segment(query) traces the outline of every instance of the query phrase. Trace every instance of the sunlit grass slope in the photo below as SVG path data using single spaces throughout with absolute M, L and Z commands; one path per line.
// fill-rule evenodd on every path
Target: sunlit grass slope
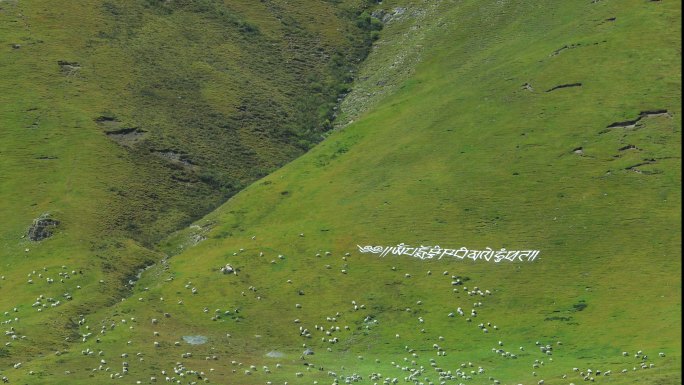
M 378 383 L 455 384 L 562 384 L 592 382 L 611 384 L 681 384 L 681 39 L 681 6 L 675 2 L 622 1 L 514 2 L 480 0 L 429 2 L 385 1 L 378 7 L 398 15 L 388 20 L 346 103 L 350 123 L 300 158 L 247 188 L 213 213 L 162 243 L 160 249 L 173 257 L 150 268 L 135 285 L 135 293 L 117 305 L 87 316 L 79 333 L 94 335 L 59 352 L 2 371 L 18 383 L 146 383 L 166 381 L 250 384 Z M 357 245 L 394 245 L 401 243 L 457 248 L 536 249 L 542 251 L 535 262 L 492 262 L 449 259 L 423 261 L 403 256 L 380 256 L 358 253 Z M 206 336 L 205 344 L 189 345 L 182 336 Z M 237 275 L 219 272 L 227 262 L 238 271 Z M 30 340 L 31 327 L 16 328 Z

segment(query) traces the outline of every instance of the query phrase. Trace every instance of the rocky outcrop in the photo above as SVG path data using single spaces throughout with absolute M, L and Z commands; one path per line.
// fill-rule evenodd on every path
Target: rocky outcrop
M 34 220 L 28 231 L 28 236 L 31 241 L 41 241 L 52 236 L 55 228 L 59 225 L 59 221 L 49 217 L 48 215 L 42 215 L 42 216 Z

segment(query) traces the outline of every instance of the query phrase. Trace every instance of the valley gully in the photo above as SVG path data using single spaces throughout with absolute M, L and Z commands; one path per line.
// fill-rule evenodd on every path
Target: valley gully
M 413 247 L 401 243 L 396 246 L 357 246 L 361 253 L 366 253 L 379 254 L 381 258 L 390 255 L 405 255 L 424 260 L 429 259 L 441 259 L 446 256 L 460 259 L 483 260 L 490 262 L 498 263 L 503 261 L 516 262 L 532 262 L 536 259 L 540 252 L 539 250 L 527 250 L 509 251 L 504 248 L 497 251 L 487 247 L 483 250 L 470 250 L 464 247 L 457 249 L 444 249 L 439 246 L 425 246 Z

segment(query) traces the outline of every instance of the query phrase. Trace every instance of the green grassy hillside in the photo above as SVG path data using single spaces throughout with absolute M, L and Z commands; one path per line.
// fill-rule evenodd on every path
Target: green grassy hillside
M 3 153 L 8 160 L 36 164 L 31 176 L 45 181 L 58 169 L 76 169 L 75 175 L 88 175 L 80 190 L 100 197 L 91 199 L 115 207 L 99 230 L 115 229 L 147 245 L 202 216 L 248 184 L 304 152 L 329 128 L 336 99 L 348 87 L 355 64 L 367 51 L 368 32 L 356 27 L 356 12 L 361 3 L 350 1 L 335 5 L 324 2 L 306 2 L 308 8 L 297 2 L 221 2 L 101 1 L 78 4 L 71 2 L 7 2 L 2 3 L 3 131 Z M 7 173 L 23 172 L 26 168 L 7 166 Z M 68 165 L 70 156 L 78 156 L 81 163 Z M 92 178 L 101 178 L 105 186 L 93 186 Z M 60 209 L 54 205 L 33 211 L 52 211 Z M 38 153 L 20 153 L 25 148 Z M 64 171 L 55 172 L 64 181 Z M 14 186 L 6 191 L 21 192 Z
M 109 282 L 99 283 L 101 270 L 51 250 L 87 250 L 91 226 L 63 228 L 83 238 L 59 236 L 37 245 L 15 241 L 27 223 L 11 217 L 3 244 L 12 275 L 0 282 L 5 326 L 19 336 L 0 349 L 0 372 L 13 383 L 68 384 L 156 382 L 238 384 L 406 383 L 425 384 L 577 384 L 587 382 L 614 384 L 681 384 L 681 4 L 668 1 L 572 1 L 550 4 L 528 1 L 384 1 L 374 7 L 385 24 L 342 107 L 339 129 L 306 154 L 246 188 L 215 211 L 147 251 L 128 241 L 109 245 L 105 256 L 115 269 L 120 258 L 157 262 L 135 283 L 132 294 L 113 292 L 114 306 L 95 303 L 84 318 L 73 317 L 69 335 L 56 336 L 49 313 L 63 311 L 59 306 L 38 312 L 30 306 L 40 294 L 57 298 L 65 288 L 76 298 L 89 298 L 96 288 L 82 294 L 74 287 L 82 281 L 102 290 L 116 291 Z M 71 175 L 75 163 L 89 155 L 118 157 L 83 138 L 80 153 L 64 152 L 68 160 L 45 183 L 26 170 L 26 178 L 5 178 L 2 185 L 7 207 L 22 207 L 36 217 L 51 200 L 64 199 L 64 217 L 79 183 L 111 183 L 105 169 Z M 406 256 L 362 254 L 356 245 L 391 246 L 402 244 L 474 249 L 541 250 L 535 262 L 498 262 L 450 258 L 423 260 Z M 25 275 L 45 265 L 49 273 L 85 269 L 60 287 L 40 281 L 29 285 Z M 10 191 L 27 191 L 26 186 L 50 186 L 42 200 Z M 28 138 L 22 146 L 3 146 L 2 154 L 32 151 Z M 95 195 L 91 204 L 76 209 L 103 215 Z M 17 170 L 29 163 L 27 155 L 11 157 Z M 218 270 L 229 263 L 238 274 L 223 274 Z M 201 336 L 202 344 L 191 345 L 189 336 Z
M 1 346 L 2 371 L 7 361 L 30 359 L 38 352 L 60 348 L 74 331 L 72 320 L 115 302 L 131 293 L 125 285 L 140 269 L 162 257 L 150 249 L 154 242 L 208 213 L 240 189 L 304 152 L 329 128 L 333 105 L 348 85 L 359 60 L 367 53 L 370 31 L 357 26 L 357 15 L 365 6 L 363 2 L 232 1 L 172 2 L 115 0 L 82 2 L 60 1 L 0 1 L 0 216 L 3 220 L 0 238 L 0 309 L 27 311 L 38 296 L 61 299 L 59 306 L 21 319 L 52 331 L 25 345 Z M 52 237 L 38 243 L 25 238 L 34 219 L 46 215 L 60 222 Z M 47 277 L 60 283 L 47 285 Z M 86 294 L 75 294 L 79 285 Z

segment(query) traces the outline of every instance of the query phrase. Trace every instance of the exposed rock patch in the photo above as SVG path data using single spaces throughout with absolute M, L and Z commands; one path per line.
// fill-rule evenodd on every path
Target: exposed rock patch
M 568 84 L 564 84 L 556 86 L 546 91 L 547 92 L 551 92 L 556 90 L 559 89 L 565 88 L 580 87 L 582 86 L 582 83 L 572 83 Z
M 102 127 L 103 127 L 110 130 L 117 129 L 120 127 L 121 123 L 115 116 L 107 116 L 103 115 L 96 118 L 95 117 L 95 122 Z
M 651 117 L 657 117 L 662 116 L 667 117 L 671 117 L 667 109 L 659 109 L 657 110 L 649 110 L 640 112 L 639 116 L 639 120 L 640 119 Z
M 606 129 L 621 128 L 627 129 L 631 129 L 636 128 L 637 125 L 642 119 L 652 117 L 658 117 L 662 116 L 667 117 L 671 117 L 668 111 L 663 109 L 659 109 L 657 110 L 649 110 L 640 112 L 640 113 L 636 119 L 612 123 L 606 127 Z M 600 133 L 608 132 L 604 130 Z
M 74 75 L 81 69 L 81 65 L 79 63 L 75 62 L 70 62 L 62 60 L 59 60 L 58 63 L 62 71 L 62 73 L 68 76 Z
M 640 174 L 642 173 L 649 174 L 653 174 L 658 172 L 640 170 L 638 167 L 652 164 L 656 162 L 656 159 L 644 159 L 644 161 L 625 168 L 625 170 L 632 171 Z
M 125 128 L 106 132 L 106 135 L 110 138 L 114 140 L 118 143 L 125 146 L 131 146 L 137 142 L 145 137 L 146 131 L 135 128 Z
M 631 144 L 627 145 L 618 149 L 618 151 L 636 150 L 641 151 L 641 149 L 634 145 Z
M 52 236 L 55 228 L 59 225 L 60 221 L 50 218 L 49 219 L 49 214 L 44 214 L 34 220 L 28 231 L 28 236 L 31 241 L 41 241 Z
M 159 150 L 157 151 L 153 151 L 154 154 L 163 158 L 173 163 L 181 164 L 185 166 L 192 167 L 194 165 L 190 159 L 188 154 L 181 153 L 173 150 Z
M 549 56 L 554 56 L 558 55 L 562 52 L 569 49 L 573 49 L 578 47 L 582 45 L 578 43 L 579 44 L 575 44 L 565 45 L 551 53 Z
M 386 11 L 380 10 L 373 12 L 372 16 L 378 18 L 384 23 L 388 23 L 403 16 L 406 13 L 407 9 L 403 7 L 397 7 L 390 11 Z
M 105 129 L 105 134 L 111 139 L 117 142 L 118 144 L 129 147 L 133 145 L 145 137 L 146 131 L 136 127 L 122 127 L 122 122 L 115 116 L 107 115 L 103 115 L 94 119 L 99 126 Z
M 183 336 L 182 339 L 187 343 L 193 345 L 199 345 L 203 344 L 207 342 L 207 337 L 200 335 L 197 335 L 193 336 Z

